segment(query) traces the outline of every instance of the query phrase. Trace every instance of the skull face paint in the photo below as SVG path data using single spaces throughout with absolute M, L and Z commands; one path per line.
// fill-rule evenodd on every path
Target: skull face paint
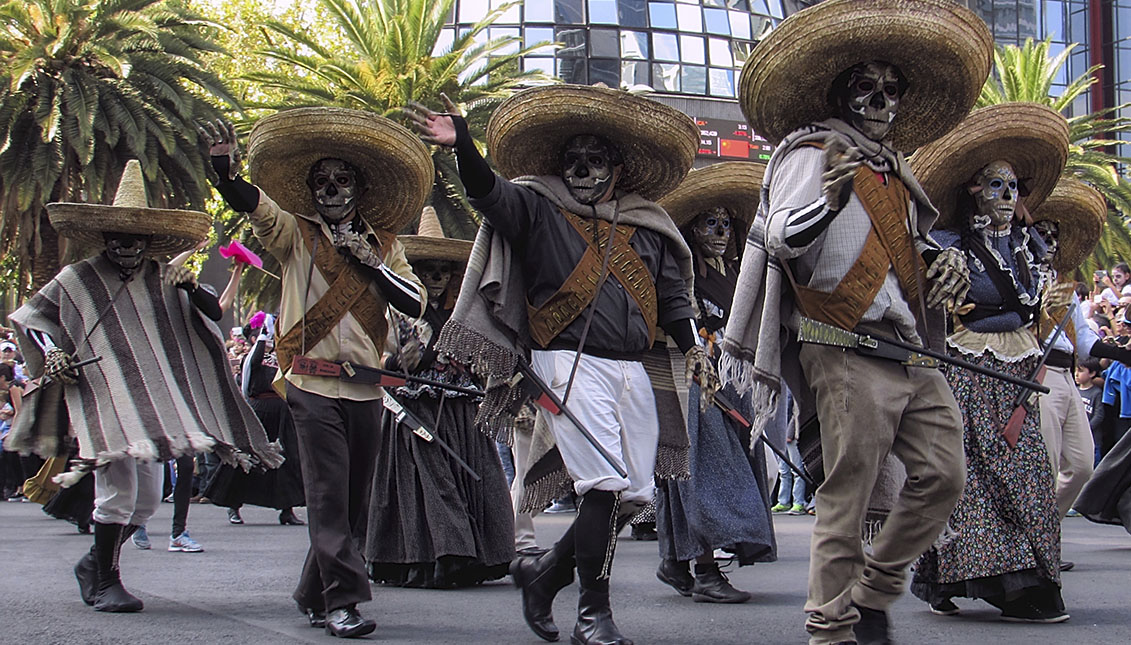
M 1009 163 L 999 160 L 989 164 L 974 176 L 970 189 L 974 196 L 976 208 L 976 217 L 996 229 L 1003 229 L 1012 222 L 1017 206 L 1018 190 L 1018 182 L 1015 172 Z
M 151 238 L 147 235 L 141 235 L 126 233 L 109 232 L 102 235 L 106 244 L 105 256 L 118 267 L 121 277 L 126 280 L 136 269 L 140 267 L 144 258 L 143 254 L 148 247 Z
M 880 61 L 872 61 L 855 66 L 849 72 L 844 97 L 842 118 L 870 139 L 874 141 L 881 141 L 887 137 L 897 113 L 901 96 L 900 75 L 896 66 Z
M 1034 228 L 1045 243 L 1047 247 L 1047 253 L 1046 258 L 1051 261 L 1055 257 L 1058 250 L 1059 242 L 1059 227 L 1057 223 L 1050 220 L 1043 220 L 1035 223 Z
M 430 304 L 439 304 L 441 298 L 449 286 L 453 272 L 452 263 L 439 260 L 423 260 L 413 263 L 413 271 L 425 286 L 428 294 L 428 300 Z
M 341 222 L 354 213 L 357 198 L 360 193 L 360 188 L 356 170 L 347 162 L 337 159 L 327 158 L 317 162 L 312 166 L 308 179 L 308 183 L 315 209 L 325 220 L 332 223 Z
M 616 168 L 622 163 L 619 151 L 607 140 L 593 135 L 578 135 L 568 141 L 563 152 L 562 163 L 562 177 L 572 197 L 581 204 L 592 205 L 598 203 L 609 193 L 616 180 Z
M 732 233 L 732 224 L 730 215 L 726 208 L 718 207 L 701 213 L 696 219 L 692 227 L 692 234 L 696 252 L 705 259 L 711 259 L 720 257 L 726 252 Z

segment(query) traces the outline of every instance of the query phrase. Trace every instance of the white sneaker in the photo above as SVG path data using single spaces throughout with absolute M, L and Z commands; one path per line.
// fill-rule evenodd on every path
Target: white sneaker
M 170 538 L 168 549 L 171 552 L 201 552 L 204 550 L 202 546 L 190 537 L 187 529 L 175 538 Z

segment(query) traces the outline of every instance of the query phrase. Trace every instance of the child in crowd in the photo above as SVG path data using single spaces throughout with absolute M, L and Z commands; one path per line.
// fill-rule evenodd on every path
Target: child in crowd
M 1102 381 L 1100 360 L 1093 358 L 1079 362 L 1075 372 L 1075 378 L 1089 421 L 1095 447 L 1095 463 L 1098 464 L 1101 458 L 1102 436 L 1102 425 L 1104 420 L 1103 387 L 1095 382 L 1098 377 Z

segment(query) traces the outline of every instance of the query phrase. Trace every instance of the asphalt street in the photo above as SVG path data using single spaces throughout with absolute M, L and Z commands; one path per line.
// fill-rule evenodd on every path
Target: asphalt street
M 149 527 L 155 548 L 142 552 L 127 544 L 122 555 L 123 581 L 147 605 L 141 614 L 101 615 L 81 603 L 71 568 L 92 541 L 68 524 L 45 516 L 36 504 L 0 502 L 0 644 L 78 643 L 244 643 L 249 644 L 330 643 L 330 636 L 308 627 L 290 599 L 308 543 L 305 527 L 279 526 L 275 511 L 245 507 L 243 526 L 229 526 L 223 509 L 208 505 L 192 505 L 188 524 L 192 536 L 206 548 L 201 554 L 170 553 L 166 549 L 173 505 L 164 503 Z M 777 516 L 779 562 L 728 571 L 734 585 L 755 595 L 749 604 L 724 606 L 693 603 L 656 580 L 657 548 L 655 543 L 620 540 L 613 577 L 614 611 L 621 630 L 639 644 L 802 644 L 810 517 Z M 1072 617 L 1066 624 L 1041 626 L 1008 624 L 997 620 L 998 611 L 976 601 L 958 600 L 962 616 L 944 618 L 929 614 L 926 605 L 908 594 L 891 611 L 896 643 L 1123 644 L 1131 642 L 1131 537 L 1120 527 L 1094 525 L 1082 519 L 1068 519 L 1064 530 L 1065 558 L 1076 561 L 1076 569 L 1064 575 L 1064 597 Z M 364 615 L 378 620 L 378 630 L 367 640 L 423 644 L 511 643 L 535 645 L 540 642 L 521 621 L 518 591 L 505 579 L 476 588 L 440 591 L 373 587 L 374 600 L 361 606 Z M 576 586 L 562 591 L 554 610 L 567 643 L 576 599 Z M 549 546 L 573 516 L 541 516 L 537 521 L 540 543 Z

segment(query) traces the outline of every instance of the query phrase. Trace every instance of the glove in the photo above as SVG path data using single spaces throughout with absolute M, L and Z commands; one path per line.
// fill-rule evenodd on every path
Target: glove
M 705 348 L 696 344 L 685 353 L 686 375 L 688 381 L 696 380 L 700 387 L 701 398 L 704 405 L 711 405 L 714 401 L 714 396 L 721 386 L 716 369 Z
M 77 383 L 78 377 L 78 371 L 73 367 L 74 361 L 73 357 L 58 347 L 54 347 L 47 351 L 44 358 L 45 364 L 44 372 L 47 377 L 66 385 L 73 385 Z
M 933 283 L 927 296 L 926 303 L 929 308 L 935 308 L 944 304 L 947 311 L 953 311 L 963 302 L 970 288 L 969 270 L 963 253 L 957 249 L 950 248 L 940 251 L 928 269 L 926 278 Z
M 382 266 L 382 261 L 378 250 L 373 247 L 362 235 L 350 230 L 345 226 L 332 228 L 333 245 L 341 251 L 347 252 L 363 264 L 377 270 Z
M 401 345 L 397 357 L 398 364 L 405 370 L 410 371 L 415 370 L 421 359 L 423 351 L 420 341 L 414 338 L 409 340 Z
M 189 292 L 195 291 L 197 287 L 197 282 L 196 275 L 188 268 L 182 265 L 170 266 L 164 278 L 165 283 L 185 290 Z

